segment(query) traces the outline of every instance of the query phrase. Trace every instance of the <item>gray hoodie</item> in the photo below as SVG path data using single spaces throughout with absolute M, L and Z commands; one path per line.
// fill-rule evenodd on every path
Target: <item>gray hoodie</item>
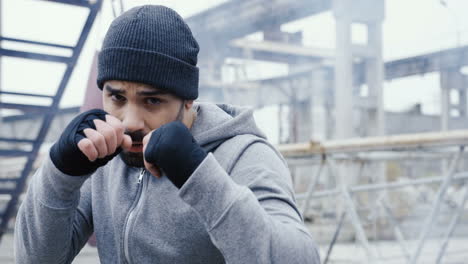
M 166 177 L 156 178 L 143 169 L 126 166 L 118 156 L 89 176 L 75 177 L 62 174 L 48 158 L 32 178 L 26 197 L 19 210 L 15 230 L 15 254 L 17 263 L 70 263 L 84 245 L 91 234 L 95 233 L 101 263 L 286 263 L 320 263 L 318 252 L 311 236 L 304 225 L 300 214 L 296 208 L 290 175 L 283 158 L 266 140 L 255 124 L 251 110 L 224 105 L 196 104 L 198 116 L 191 130 L 198 143 L 210 153 L 179 191 Z

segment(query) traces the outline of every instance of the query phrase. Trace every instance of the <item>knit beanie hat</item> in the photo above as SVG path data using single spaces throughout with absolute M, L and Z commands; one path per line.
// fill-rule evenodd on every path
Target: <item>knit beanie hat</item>
M 97 81 L 98 87 L 102 90 L 104 82 L 108 80 L 116 80 L 138 82 L 150 85 L 156 88 L 165 90 L 183 99 L 191 100 L 198 98 L 198 76 L 199 72 L 196 66 L 199 47 L 189 28 L 180 15 L 170 8 L 154 5 L 145 5 L 128 10 L 113 21 L 105 37 L 102 48 L 98 58 L 98 76 Z

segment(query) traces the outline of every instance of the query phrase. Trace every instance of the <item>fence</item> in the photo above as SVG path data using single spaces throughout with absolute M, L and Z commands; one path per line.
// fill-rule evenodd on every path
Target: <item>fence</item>
M 468 172 L 461 172 L 466 163 L 464 147 L 468 142 L 468 130 L 460 130 L 436 133 L 426 133 L 340 140 L 284 145 L 278 147 L 287 160 L 297 182 L 302 176 L 309 179 L 306 190 L 297 195 L 304 217 L 322 219 L 331 216 L 335 221 L 336 225 L 326 253 L 323 257 L 323 263 L 329 262 L 332 251 L 345 224 L 347 218 L 351 224 L 351 228 L 365 253 L 367 261 L 373 263 L 386 262 L 385 258 L 381 258 L 373 245 L 369 241 L 370 232 L 365 230 L 364 223 L 370 217 L 381 229 L 391 228 L 393 238 L 399 246 L 401 254 L 397 257 L 409 263 L 420 263 L 423 250 L 436 229 L 444 229 L 438 240 L 440 244 L 436 255 L 424 253 L 424 257 L 432 263 L 440 263 L 447 254 L 447 248 L 461 219 L 467 212 L 465 205 L 468 198 L 468 190 L 466 183 Z M 416 238 L 412 243 L 401 224 L 415 215 L 415 213 L 397 213 L 402 207 L 410 207 L 407 211 L 417 211 L 424 220 Z M 418 203 L 403 200 L 398 203 L 392 202 L 392 191 L 402 194 L 414 192 L 411 197 L 420 197 L 422 192 L 426 196 L 426 203 L 430 205 L 428 210 L 414 210 Z M 395 176 L 389 170 L 389 164 L 403 164 L 420 174 L 406 177 L 399 173 Z M 447 190 L 456 190 L 459 199 L 453 199 L 452 195 L 447 195 Z M 299 167 L 307 167 L 302 174 L 296 172 Z M 430 176 L 430 172 L 440 172 L 441 176 Z M 359 203 L 367 205 L 359 209 Z M 331 213 L 329 208 L 336 204 Z M 418 185 L 426 188 L 416 189 Z M 328 199 L 328 203 L 319 201 Z M 310 175 L 311 168 L 315 173 Z M 435 186 L 434 192 L 429 191 Z M 378 240 L 375 234 L 374 241 Z

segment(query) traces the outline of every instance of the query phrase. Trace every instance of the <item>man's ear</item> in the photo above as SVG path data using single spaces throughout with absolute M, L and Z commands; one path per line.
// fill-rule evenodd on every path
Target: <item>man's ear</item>
M 184 112 L 183 116 L 182 121 L 189 129 L 191 128 L 196 117 L 196 113 L 192 108 L 194 100 L 186 100 L 182 103 L 184 103 Z
M 192 108 L 194 101 L 195 100 L 184 100 L 184 106 L 185 110 L 188 110 Z

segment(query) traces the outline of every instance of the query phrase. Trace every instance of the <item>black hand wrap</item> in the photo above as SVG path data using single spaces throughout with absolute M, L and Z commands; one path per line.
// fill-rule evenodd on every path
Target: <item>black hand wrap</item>
M 99 158 L 92 162 L 84 155 L 77 145 L 80 140 L 86 137 L 83 131 L 87 128 L 96 129 L 93 120 L 98 119 L 105 121 L 106 112 L 98 109 L 93 109 L 76 116 L 65 129 L 57 142 L 52 147 L 50 151 L 50 156 L 52 161 L 56 167 L 58 169 L 65 174 L 73 176 L 82 176 L 93 172 L 98 168 L 104 165 L 121 151 L 121 147 L 113 154 L 103 158 Z
M 144 153 L 146 161 L 162 169 L 173 184 L 179 188 L 184 184 L 208 154 L 199 146 L 186 126 L 178 120 L 164 125 L 153 132 L 147 145 Z

